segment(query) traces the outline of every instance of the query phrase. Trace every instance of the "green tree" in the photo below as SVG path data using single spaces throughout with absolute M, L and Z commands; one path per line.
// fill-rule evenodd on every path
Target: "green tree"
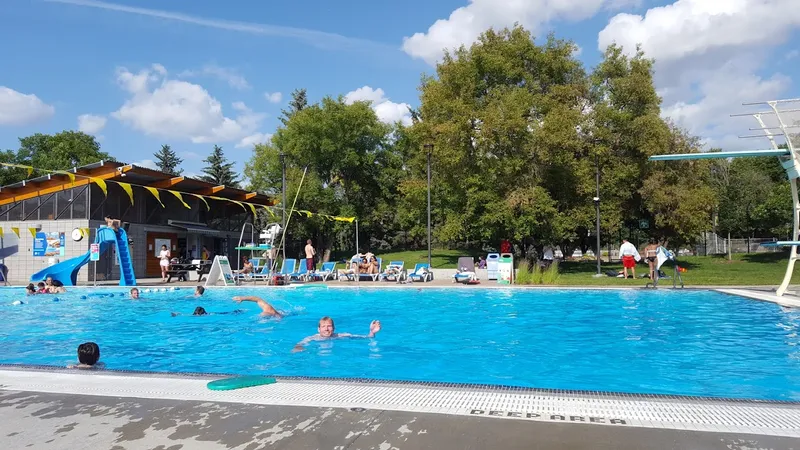
M 291 93 L 292 98 L 289 104 L 289 110 L 282 110 L 282 116 L 279 119 L 285 127 L 293 115 L 302 110 L 308 105 L 307 96 L 307 92 L 305 88 L 300 89 L 296 89 Z
M 210 156 L 202 161 L 209 164 L 201 170 L 205 175 L 201 175 L 200 179 L 207 182 L 235 188 L 239 188 L 239 182 L 236 174 L 233 169 L 234 163 L 228 161 L 223 152 L 221 147 L 215 145 L 213 150 Z
M 26 164 L 38 168 L 57 170 L 64 170 L 83 165 L 94 163 L 102 160 L 107 161 L 115 160 L 109 154 L 101 151 L 100 146 L 95 137 L 82 132 L 70 131 L 64 131 L 54 135 L 50 135 L 38 133 L 34 135 L 20 139 L 20 145 L 16 159 L 19 164 Z
M 183 161 L 183 159 L 179 158 L 175 152 L 171 149 L 169 145 L 162 145 L 160 151 L 154 153 L 156 166 L 163 172 L 178 176 L 182 174 L 183 170 L 179 168 L 180 165 Z

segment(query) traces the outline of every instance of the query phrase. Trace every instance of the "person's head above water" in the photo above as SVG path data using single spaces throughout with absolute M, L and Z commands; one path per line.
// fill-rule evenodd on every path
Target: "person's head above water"
M 140 298 L 139 297 L 139 292 L 138 288 L 135 288 L 135 287 L 130 290 L 130 294 L 131 298 L 136 299 Z
M 205 290 L 203 286 L 197 286 L 194 294 L 197 298 L 198 297 L 203 295 Z
M 48 276 L 45 281 L 46 285 L 52 285 L 53 283 L 53 278 L 50 276 Z
M 31 283 L 25 287 L 28 294 L 36 293 L 36 288 L 33 283 Z
M 197 306 L 193 313 L 194 316 L 199 316 L 206 315 L 208 314 L 204 308 L 200 306 Z
M 335 328 L 334 322 L 331 317 L 325 316 L 319 320 L 318 327 L 318 332 L 320 336 L 325 337 L 330 337 L 334 334 Z
M 78 355 L 78 359 L 81 364 L 92 366 L 96 364 L 100 357 L 100 351 L 99 347 L 96 343 L 92 342 L 87 342 L 79 345 L 77 351 Z

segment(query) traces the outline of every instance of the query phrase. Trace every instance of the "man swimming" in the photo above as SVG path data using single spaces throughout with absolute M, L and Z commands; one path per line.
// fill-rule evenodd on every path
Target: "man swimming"
M 243 310 L 238 310 L 223 312 L 213 312 L 209 313 L 201 306 L 197 306 L 192 315 L 193 316 L 219 315 L 235 314 L 239 314 L 245 311 Z M 175 317 L 183 314 L 176 312 L 172 312 L 170 316 Z
M 285 314 L 283 314 L 278 311 L 271 305 L 262 299 L 258 297 L 252 296 L 239 296 L 231 298 L 239 304 L 243 301 L 248 301 L 253 302 L 258 304 L 262 311 L 260 316 L 265 317 L 275 317 L 279 319 L 283 318 Z
M 306 338 L 296 344 L 292 351 L 293 352 L 299 352 L 305 350 L 305 345 L 313 341 L 319 341 L 340 338 L 373 338 L 381 329 L 381 324 L 379 320 L 372 321 L 370 325 L 370 331 L 368 335 L 355 335 L 348 333 L 335 333 L 335 327 L 333 319 L 327 316 L 325 316 L 319 320 L 318 327 L 318 334 L 306 337 Z
M 205 290 L 203 286 L 197 286 L 194 293 L 194 297 L 201 297 L 204 293 Z
M 135 287 L 130 290 L 130 295 L 131 299 L 139 299 L 139 292 L 138 288 L 135 288 Z

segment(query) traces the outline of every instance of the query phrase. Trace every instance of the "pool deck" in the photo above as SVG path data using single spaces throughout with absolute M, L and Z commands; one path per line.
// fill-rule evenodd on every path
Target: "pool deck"
M 5 366 L 0 369 L 0 430 L 7 448 L 215 449 L 220 448 L 250 449 L 263 448 L 312 449 L 482 449 L 491 447 L 506 449 L 800 449 L 800 403 L 749 401 L 667 396 L 619 394 L 422 383 L 402 383 L 347 380 L 281 378 L 274 384 L 229 391 L 210 391 L 205 383 L 220 377 L 208 375 L 178 375 Z

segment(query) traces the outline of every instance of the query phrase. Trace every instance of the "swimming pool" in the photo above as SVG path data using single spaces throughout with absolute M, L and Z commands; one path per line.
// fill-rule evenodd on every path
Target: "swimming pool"
M 191 290 L 143 293 L 140 301 L 129 300 L 121 289 L 72 289 L 66 294 L 25 297 L 22 288 L 0 288 L 0 309 L 3 315 L 1 363 L 63 365 L 76 362 L 75 349 L 80 342 L 96 341 L 108 368 L 168 372 L 203 372 L 471 383 L 545 388 L 800 401 L 800 311 L 710 291 L 688 290 L 681 291 L 587 290 L 334 288 L 330 287 L 209 289 L 203 298 L 191 298 Z M 305 352 L 291 353 L 294 344 L 316 331 L 318 318 L 327 315 L 334 317 L 337 332 L 367 334 L 370 320 L 380 319 L 384 328 L 375 339 L 340 340 L 312 343 Z M 292 313 L 281 321 L 261 318 L 255 303 L 237 304 L 229 299 L 235 295 L 261 295 L 279 309 Z M 244 310 L 241 314 L 191 317 L 195 306 L 202 306 L 211 313 Z M 22 300 L 26 304 L 12 305 L 13 300 Z

